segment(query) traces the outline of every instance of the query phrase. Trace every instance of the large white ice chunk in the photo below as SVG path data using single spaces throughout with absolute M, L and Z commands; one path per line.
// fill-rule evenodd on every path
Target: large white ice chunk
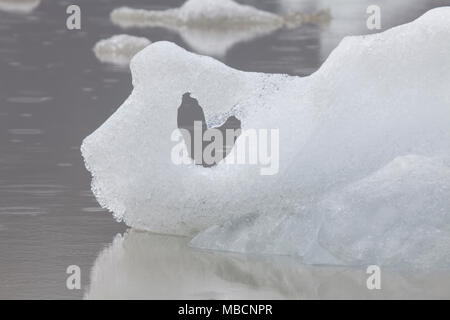
M 131 64 L 134 89 L 131 95 L 114 115 L 84 141 L 82 148 L 87 167 L 93 175 L 92 188 L 101 205 L 113 211 L 116 218 L 125 220 L 128 225 L 157 232 L 190 235 L 212 227 L 192 241 L 194 245 L 225 250 L 297 254 L 312 263 L 336 263 L 355 264 L 366 263 L 436 265 L 449 263 L 450 207 L 448 200 L 449 177 L 446 162 L 450 155 L 450 8 L 444 7 L 429 12 L 414 22 L 371 36 L 345 38 L 317 73 L 305 78 L 242 72 L 230 68 L 211 58 L 191 54 L 173 44 L 165 42 L 154 43 L 136 55 Z M 178 166 L 171 162 L 171 132 L 177 128 L 177 109 L 185 92 L 191 92 L 203 108 L 210 126 L 221 125 L 231 114 L 242 120 L 242 130 L 280 128 L 280 153 L 279 174 L 261 177 L 258 165 L 228 165 L 222 162 L 212 168 Z M 246 142 L 238 138 L 235 148 Z

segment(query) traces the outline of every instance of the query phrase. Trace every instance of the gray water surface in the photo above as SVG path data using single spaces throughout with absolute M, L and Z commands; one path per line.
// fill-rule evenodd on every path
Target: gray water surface
M 0 0 L 0 299 L 46 299 L 127 297 L 142 298 L 370 298 L 410 298 L 427 297 L 450 298 L 449 274 L 438 273 L 420 276 L 391 275 L 390 289 L 382 292 L 369 292 L 365 286 L 366 274 L 360 270 L 302 266 L 295 258 L 257 257 L 205 252 L 188 248 L 186 239 L 128 231 L 125 237 L 112 242 L 118 233 L 123 234 L 128 228 L 99 207 L 90 190 L 90 177 L 84 166 L 79 149 L 82 140 L 105 121 L 131 93 L 131 76 L 127 68 L 99 62 L 91 50 L 98 40 L 122 33 L 145 37 L 153 41 L 165 40 L 174 42 L 188 50 L 211 55 L 228 65 L 241 70 L 306 76 L 316 71 L 344 36 L 373 33 L 366 28 L 366 9 L 369 4 L 379 4 L 382 9 L 382 25 L 384 29 L 411 21 L 434 7 L 449 5 L 450 1 L 412 0 L 391 1 L 321 0 L 255 0 L 237 1 L 268 11 L 283 14 L 299 11 L 311 13 L 323 9 L 330 9 L 332 20 L 323 24 L 306 24 L 294 29 L 281 28 L 269 34 L 254 37 L 250 34 L 236 36 L 212 48 L 201 42 L 202 34 L 187 34 L 160 28 L 133 28 L 124 30 L 110 22 L 109 14 L 113 9 L 124 5 L 155 10 L 181 6 L 182 0 L 129 0 L 75 1 L 82 8 L 82 30 L 66 30 L 66 16 L 67 1 L 23 0 L 17 2 L 35 2 L 27 12 L 16 12 L 13 0 Z M 66 289 L 66 267 L 77 264 L 81 268 L 82 290 Z M 125 266 L 120 259 L 123 251 L 131 257 Z M 112 269 L 125 272 L 108 274 Z M 177 281 L 169 280 L 171 273 Z M 208 270 L 202 279 L 202 270 Z

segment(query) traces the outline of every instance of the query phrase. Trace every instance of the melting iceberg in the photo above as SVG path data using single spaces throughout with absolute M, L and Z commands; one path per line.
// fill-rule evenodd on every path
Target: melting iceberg
M 155 11 L 125 7 L 117 8 L 111 12 L 111 21 L 123 28 L 138 27 L 164 27 L 178 32 L 185 42 L 189 44 L 196 52 L 221 57 L 232 47 L 237 43 L 246 41 L 269 34 L 278 29 L 284 27 L 294 28 L 299 26 L 303 23 L 313 23 L 320 24 L 329 21 L 330 13 L 326 10 L 320 11 L 316 14 L 305 14 L 299 13 L 283 16 L 260 10 L 250 6 L 238 4 L 232 0 L 188 0 L 179 8 Z
M 192 54 L 169 42 L 156 42 L 138 53 L 131 62 L 134 90 L 117 112 L 83 142 L 82 151 L 87 167 L 93 176 L 92 189 L 100 204 L 130 226 L 155 232 L 195 236 L 191 244 L 197 247 L 242 252 L 255 252 L 297 255 L 312 264 L 371 264 L 446 267 L 450 264 L 450 58 L 450 7 L 433 9 L 414 22 L 374 35 L 345 38 L 316 73 L 304 78 L 275 74 L 248 73 L 232 69 L 211 58 Z M 176 165 L 171 160 L 172 146 L 171 135 L 177 128 L 177 109 L 185 92 L 190 92 L 203 108 L 208 126 L 220 126 L 231 115 L 241 120 L 242 130 L 277 128 L 280 133 L 280 160 L 278 175 L 262 176 L 258 166 L 228 164 L 225 160 L 210 168 L 193 165 Z M 233 148 L 241 147 L 247 141 L 239 136 Z
M 135 54 L 143 49 L 152 42 L 146 38 L 142 37 L 137 37 L 124 34 L 119 35 L 115 35 L 107 39 L 104 39 L 97 42 L 93 49 L 96 56 L 101 62 L 105 62 L 110 63 L 121 65 L 128 65 L 130 61 Z

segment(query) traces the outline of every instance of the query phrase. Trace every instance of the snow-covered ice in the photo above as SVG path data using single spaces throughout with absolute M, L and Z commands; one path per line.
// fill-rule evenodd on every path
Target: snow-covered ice
M 121 65 L 128 65 L 133 56 L 151 43 L 151 41 L 146 38 L 142 37 L 137 37 L 124 34 L 115 35 L 107 39 L 103 39 L 96 43 L 93 50 L 97 58 L 102 62 L 106 62 Z
M 195 236 L 191 244 L 203 248 L 247 252 L 300 255 L 308 263 L 407 265 L 421 267 L 448 267 L 450 263 L 450 64 L 450 7 L 444 7 L 430 11 L 415 21 L 375 35 L 345 38 L 316 73 L 304 78 L 275 74 L 249 73 L 232 69 L 211 58 L 190 53 L 169 42 L 156 42 L 138 53 L 131 62 L 134 90 L 117 112 L 83 142 L 82 151 L 87 167 L 93 175 L 92 188 L 100 204 L 130 226 L 155 232 Z M 222 162 L 212 168 L 177 166 L 171 162 L 171 134 L 177 127 L 177 109 L 185 92 L 191 92 L 203 108 L 209 126 L 221 125 L 231 114 L 241 120 L 242 130 L 280 128 L 280 169 L 276 176 L 261 176 L 258 167 L 247 165 L 228 165 Z M 246 142 L 238 138 L 235 147 Z

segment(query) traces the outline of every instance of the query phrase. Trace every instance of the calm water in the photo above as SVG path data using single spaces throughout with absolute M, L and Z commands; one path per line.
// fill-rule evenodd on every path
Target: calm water
M 370 4 L 378 3 L 382 8 L 383 29 L 410 21 L 434 7 L 450 5 L 450 1 L 412 0 L 392 1 L 328 0 L 256 0 L 238 1 L 264 10 L 284 14 L 295 11 L 311 12 L 329 8 L 333 17 L 329 23 L 319 25 L 309 24 L 293 29 L 280 29 L 266 35 L 255 37 L 251 34 L 230 35 L 227 39 L 216 38 L 214 47 L 204 40 L 206 35 L 181 33 L 160 28 L 123 29 L 110 23 L 109 14 L 112 9 L 123 5 L 154 10 L 180 6 L 184 1 L 150 0 L 75 1 L 82 8 L 82 31 L 68 31 L 65 26 L 67 1 L 0 0 L 0 299 L 34 298 L 100 298 L 104 297 L 163 298 L 333 298 L 450 297 L 449 274 L 416 275 L 388 273 L 385 288 L 378 292 L 368 291 L 365 286 L 366 274 L 361 270 L 303 266 L 294 259 L 285 257 L 259 257 L 199 251 L 187 247 L 187 239 L 155 235 L 128 230 L 100 208 L 90 192 L 90 177 L 84 166 L 79 150 L 82 139 L 103 123 L 127 97 L 132 89 L 128 69 L 99 62 L 91 50 L 99 39 L 122 33 L 148 37 L 151 41 L 166 40 L 174 42 L 191 51 L 211 55 L 229 65 L 242 70 L 306 76 L 317 70 L 344 35 L 370 33 L 365 26 L 365 9 Z M 79 290 L 66 290 L 66 267 L 77 264 L 81 268 L 83 289 Z M 30 12 L 17 12 L 17 5 L 25 2 Z

